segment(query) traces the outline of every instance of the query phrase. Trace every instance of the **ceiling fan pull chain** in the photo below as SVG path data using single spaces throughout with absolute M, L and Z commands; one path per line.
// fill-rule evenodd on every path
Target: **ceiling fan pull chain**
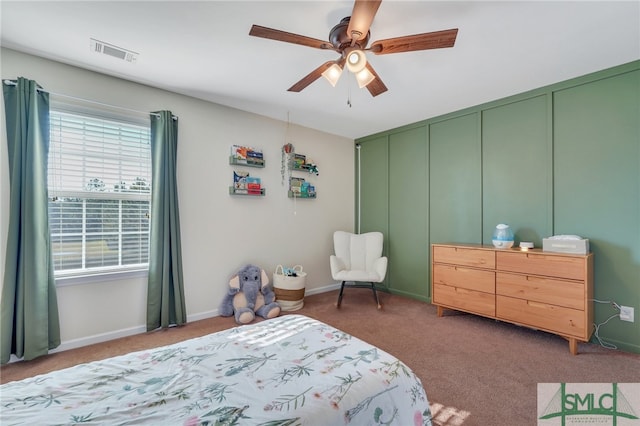
M 290 160 L 291 154 L 294 150 L 293 144 L 291 143 L 290 130 L 290 113 L 291 112 L 287 111 L 287 121 L 285 133 L 284 144 L 281 150 L 281 185 L 285 187 L 285 176 L 288 178 L 286 183 L 290 182 L 291 175 Z

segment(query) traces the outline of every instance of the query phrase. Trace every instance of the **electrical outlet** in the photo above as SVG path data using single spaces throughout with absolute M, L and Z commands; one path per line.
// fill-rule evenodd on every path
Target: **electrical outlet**
M 620 319 L 623 321 L 634 322 L 634 307 L 622 306 L 620 306 Z

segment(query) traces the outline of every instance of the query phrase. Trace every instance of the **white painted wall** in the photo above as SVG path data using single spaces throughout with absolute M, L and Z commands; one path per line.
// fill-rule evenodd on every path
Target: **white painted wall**
M 1 54 L 1 79 L 29 78 L 35 80 L 47 91 L 142 111 L 169 110 L 179 117 L 178 150 L 178 173 L 185 293 L 188 318 L 192 320 L 216 315 L 230 276 L 246 263 L 254 263 L 266 269 L 270 277 L 278 263 L 290 266 L 301 263 L 307 273 L 307 293 L 321 292 L 336 287 L 330 276 L 328 258 L 332 251 L 332 234 L 335 229 L 352 230 L 354 226 L 354 156 L 352 140 L 293 125 L 289 128 L 289 136 L 297 152 L 305 154 L 319 166 L 320 176 L 306 176 L 317 188 L 317 200 L 295 200 L 287 198 L 287 187 L 281 185 L 281 147 L 285 142 L 287 117 L 279 121 L 55 62 L 3 48 Z M 77 284 L 58 288 L 62 342 L 63 349 L 143 331 L 146 317 L 146 276 L 132 279 Z M 265 169 L 247 169 L 253 175 L 261 177 L 266 190 L 266 197 L 229 196 L 233 167 L 227 163 L 231 144 L 252 145 L 263 149 L 266 161 Z M 9 205 L 9 182 L 4 109 L 1 105 L 2 140 L 0 150 L 0 272 L 4 275 L 5 254 Z

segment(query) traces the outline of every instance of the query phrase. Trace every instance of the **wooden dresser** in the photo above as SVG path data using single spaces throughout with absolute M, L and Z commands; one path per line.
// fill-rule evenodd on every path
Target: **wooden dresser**
M 579 341 L 585 342 L 589 340 L 593 331 L 593 254 L 581 255 L 547 252 L 537 249 L 522 251 L 518 249 L 499 249 L 486 245 L 444 244 L 432 244 L 432 303 L 437 306 L 437 316 L 442 316 L 444 308 L 458 310 L 550 332 L 568 338 L 570 353 L 577 354 Z

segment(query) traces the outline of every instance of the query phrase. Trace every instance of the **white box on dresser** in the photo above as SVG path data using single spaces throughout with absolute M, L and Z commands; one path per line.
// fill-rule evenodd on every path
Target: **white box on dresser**
M 576 254 L 588 254 L 590 250 L 588 239 L 566 239 L 548 238 L 544 238 L 542 244 L 542 250 L 546 252 L 554 252 Z

